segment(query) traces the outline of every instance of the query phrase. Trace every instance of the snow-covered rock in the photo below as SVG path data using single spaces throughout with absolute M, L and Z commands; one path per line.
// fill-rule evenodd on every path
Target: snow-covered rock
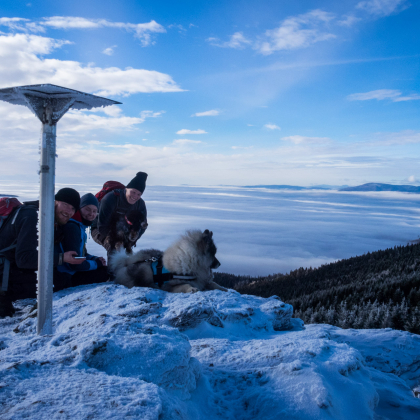
M 190 294 L 171 294 L 154 289 L 140 288 L 127 289 L 121 286 L 108 283 L 65 290 L 54 294 L 54 333 L 50 336 L 36 336 L 36 311 L 30 311 L 34 301 L 19 301 L 20 311 L 12 318 L 0 319 L 0 418 L 5 419 L 73 418 L 78 419 L 279 419 L 420 419 L 420 400 L 414 396 L 413 389 L 420 384 L 420 337 L 409 333 L 391 330 L 344 330 L 326 325 L 303 326 L 300 320 L 292 319 L 293 308 L 276 297 L 267 299 L 230 292 L 215 291 Z

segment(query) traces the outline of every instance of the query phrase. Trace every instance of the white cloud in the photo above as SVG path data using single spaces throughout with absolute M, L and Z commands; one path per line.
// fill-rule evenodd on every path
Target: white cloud
M 230 40 L 225 42 L 221 42 L 218 38 L 211 37 L 206 40 L 212 44 L 212 45 L 224 48 L 229 48 L 240 49 L 244 48 L 252 43 L 251 41 L 245 38 L 242 32 L 237 32 L 232 35 L 231 34 Z
M 269 124 L 265 124 L 264 127 L 270 130 L 280 130 L 282 129 L 278 126 L 274 124 L 268 123 Z
M 102 51 L 102 53 L 110 56 L 114 54 L 114 50 L 117 46 L 118 45 L 113 45 L 115 46 L 109 47 L 107 48 Z
M 86 141 L 87 144 L 96 145 L 105 145 L 106 143 L 107 142 L 103 142 L 95 140 L 89 140 L 91 141 Z
M 0 36 L 0 86 L 4 87 L 31 84 L 50 83 L 88 92 L 96 93 L 102 96 L 115 95 L 127 95 L 136 93 L 167 92 L 178 92 L 182 90 L 169 75 L 155 71 L 140 69 L 120 69 L 116 67 L 102 68 L 91 65 L 85 66 L 76 61 L 69 61 L 54 59 L 46 59 L 40 56 L 51 54 L 53 50 L 61 47 L 69 42 L 35 35 L 19 34 Z
M 175 133 L 180 135 L 191 134 L 207 134 L 207 132 L 201 129 L 196 130 L 182 129 Z
M 144 110 L 146 111 L 141 111 L 140 115 L 143 120 L 143 121 L 147 118 L 156 118 L 161 116 L 166 111 L 155 112 L 148 110 Z
M 140 117 L 130 117 L 122 115 L 122 111 L 120 107 L 116 106 L 109 106 L 111 107 L 98 108 L 88 111 L 69 111 L 60 122 L 60 132 L 65 136 L 75 133 L 84 133 L 91 130 L 103 130 L 111 132 L 119 131 L 123 130 L 128 131 L 136 130 L 136 126 L 143 123 L 148 118 L 156 118 L 162 115 L 163 112 L 155 112 L 147 110 L 140 112 Z M 107 117 L 95 115 L 102 112 Z
M 306 144 L 310 143 L 317 144 L 327 143 L 331 141 L 329 138 L 325 137 L 309 137 L 297 135 L 293 135 L 295 136 L 290 136 L 281 138 L 281 140 L 291 142 L 295 144 Z
M 416 179 L 414 175 L 412 175 L 408 177 L 408 182 L 413 183 L 417 182 L 416 181 Z
M 253 148 L 253 146 L 231 146 L 231 149 L 236 150 L 248 150 Z
M 167 28 L 172 29 L 178 29 L 178 32 L 182 34 L 184 34 L 187 30 L 180 24 L 172 24 L 167 26 L 169 27 Z
M 385 146 L 400 145 L 415 144 L 420 143 L 420 133 L 413 130 L 403 130 L 403 131 L 391 133 L 377 133 L 374 135 L 372 144 L 375 146 Z
M 420 95 L 414 94 L 406 96 L 402 96 L 402 92 L 398 90 L 384 89 L 379 89 L 381 90 L 376 90 L 368 92 L 362 93 L 357 93 L 347 96 L 347 99 L 351 101 L 362 101 L 375 99 L 380 100 L 390 99 L 394 102 L 398 102 L 414 100 L 420 100 Z
M 302 15 L 285 19 L 279 27 L 275 29 L 266 31 L 264 38 L 256 47 L 259 52 L 265 55 L 269 55 L 276 51 L 284 50 L 288 50 L 307 47 L 312 44 L 337 37 L 334 34 L 322 31 L 321 26 L 334 19 L 334 15 L 317 9 Z
M 202 144 L 203 142 L 201 141 L 185 139 L 183 139 L 173 140 L 172 144 L 177 145 L 183 146 L 187 145 L 191 145 Z
M 411 94 L 413 95 L 405 96 L 401 96 L 397 98 L 394 99 L 394 102 L 410 101 L 413 100 L 420 100 L 420 95 L 418 94 Z
M 136 37 L 141 40 L 143 46 L 150 45 L 152 42 L 151 33 L 162 33 L 166 32 L 164 27 L 153 20 L 147 23 L 136 24 L 119 22 L 113 22 L 103 19 L 89 19 L 78 17 L 55 16 L 53 17 L 44 18 L 39 24 L 40 25 L 51 27 L 57 29 L 95 29 L 104 27 L 125 29 L 129 32 L 134 32 Z
M 317 9 L 304 14 L 290 17 L 284 20 L 278 28 L 267 30 L 257 41 L 252 41 L 246 38 L 242 32 L 237 32 L 231 36 L 230 40 L 222 43 L 218 37 L 211 37 L 207 39 L 212 45 L 225 48 L 230 48 L 241 49 L 250 46 L 259 52 L 265 55 L 270 55 L 276 51 L 285 50 L 289 50 L 301 48 L 305 48 L 315 43 L 335 38 L 337 35 L 324 31 L 323 27 L 336 17 L 330 13 Z M 346 24 L 351 22 L 349 17 Z M 340 22 L 345 25 L 345 20 Z
M 338 25 L 343 26 L 350 27 L 354 25 L 356 23 L 362 20 L 362 19 L 357 17 L 353 15 L 342 16 L 342 20 L 338 21 L 337 22 Z
M 145 135 L 137 129 L 141 123 L 141 118 L 126 117 L 120 112 L 110 111 L 116 117 L 108 116 L 104 111 L 113 108 L 108 107 L 96 112 L 68 112 L 59 122 L 57 132 L 58 157 L 57 162 L 57 182 L 102 184 L 105 179 L 131 179 L 138 169 L 139 161 L 143 170 L 148 173 L 154 185 L 173 185 L 185 183 L 206 185 L 224 184 L 239 185 L 289 183 L 306 185 L 309 179 L 314 183 L 346 183 L 359 184 L 366 179 L 389 179 L 389 173 L 400 179 L 407 178 L 407 173 L 414 174 L 418 171 L 419 159 L 412 155 L 412 143 L 420 143 L 420 132 L 385 133 L 376 135 L 376 143 L 349 144 L 329 141 L 325 138 L 301 137 L 298 145 L 285 141 L 275 147 L 266 148 L 262 147 L 241 146 L 239 142 L 224 152 L 207 149 L 198 143 L 173 144 L 165 146 L 156 146 L 152 139 L 146 142 L 142 140 Z M 0 102 L 0 136 L 2 143 L 0 175 L 3 180 L 9 179 L 16 183 L 22 181 L 37 182 L 39 165 L 38 147 L 39 143 L 40 122 L 27 108 Z M 398 153 L 390 155 L 388 147 L 397 147 Z
M 98 28 L 109 22 L 102 20 L 92 20 L 80 17 L 53 16 L 54 17 L 43 18 L 41 24 L 47 26 L 52 27 L 56 29 L 87 29 Z
M 359 2 L 356 6 L 357 9 L 361 9 L 375 16 L 387 16 L 395 12 L 398 12 L 408 7 L 406 0 L 370 0 Z
M 26 29 L 24 24 L 31 21 L 29 19 L 21 18 L 12 18 L 2 17 L 4 18 L 0 18 L 0 26 L 5 26 L 12 30 L 16 30 L 25 31 Z
M 88 29 L 111 28 L 123 29 L 129 32 L 134 33 L 136 38 L 140 39 L 143 46 L 147 46 L 154 43 L 152 40 L 152 34 L 157 33 L 165 33 L 166 31 L 164 27 L 153 20 L 149 22 L 136 24 L 123 22 L 114 22 L 103 19 L 88 19 L 81 17 L 57 16 L 43 18 L 37 21 L 32 21 L 22 18 L 0 18 L 0 26 L 6 26 L 13 30 L 40 32 L 45 32 L 46 27 L 57 29 Z
M 100 116 L 93 113 L 83 112 L 84 111 L 69 110 L 59 123 L 59 133 L 63 136 L 69 135 L 77 132 L 83 134 L 89 131 L 94 130 L 116 131 L 118 132 L 122 130 L 131 130 L 135 129 L 137 125 L 144 122 L 144 118 L 132 117 L 121 115 L 111 117 L 107 116 Z
M 121 115 L 122 113 L 122 109 L 117 105 L 112 105 L 107 107 L 101 108 L 94 108 L 88 111 L 91 112 L 102 112 L 107 115 L 113 117 L 117 117 Z
M 216 116 L 220 114 L 220 111 L 216 110 L 208 110 L 210 111 L 200 112 L 196 113 L 192 115 L 192 117 L 196 117 L 211 116 Z

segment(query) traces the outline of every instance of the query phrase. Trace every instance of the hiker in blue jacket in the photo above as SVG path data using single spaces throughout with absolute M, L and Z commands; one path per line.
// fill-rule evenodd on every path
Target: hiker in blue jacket
M 37 283 L 36 271 L 38 267 L 38 232 L 37 227 L 38 221 L 39 201 L 26 202 L 12 212 L 1 228 L 0 235 L 0 283 L 2 287 L 0 294 L 0 317 L 12 316 L 15 311 L 12 302 L 16 300 L 36 297 Z M 78 253 L 74 250 L 63 252 L 61 246 L 63 238 L 63 228 L 79 207 L 80 201 L 80 194 L 72 188 L 64 188 L 59 190 L 55 196 L 54 215 L 54 265 L 53 276 L 54 292 L 70 286 L 67 279 L 63 279 L 57 268 L 68 263 L 74 265 L 81 264 L 81 260 L 73 258 Z M 6 283 L 4 277 L 6 261 L 9 265 Z M 2 286 L 6 286 L 5 291 Z
M 61 252 L 76 251 L 79 258 L 84 257 L 82 264 L 65 263 L 57 267 L 63 283 L 73 287 L 84 284 L 88 284 L 106 282 L 109 278 L 106 264 L 106 260 L 102 257 L 95 256 L 88 253 L 86 248 L 87 236 L 86 231 L 92 224 L 97 215 L 99 204 L 97 198 L 92 194 L 88 193 L 81 197 L 80 204 L 80 208 L 63 228 L 63 238 L 60 244 L 61 248 Z

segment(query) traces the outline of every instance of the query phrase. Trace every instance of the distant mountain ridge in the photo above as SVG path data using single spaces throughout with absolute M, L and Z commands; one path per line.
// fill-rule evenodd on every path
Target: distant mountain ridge
M 333 188 L 328 186 L 320 185 L 322 186 L 304 187 L 299 186 L 283 185 L 249 185 L 247 186 L 243 186 L 243 188 L 255 188 L 276 189 L 295 190 L 299 191 L 302 190 L 331 190 L 335 188 Z
M 250 185 L 242 186 L 242 188 L 258 188 L 262 189 L 283 190 L 303 191 L 314 190 L 322 190 L 329 191 L 327 190 L 350 191 L 385 191 L 406 192 L 420 194 L 420 186 L 406 185 L 397 185 L 377 183 L 367 183 L 362 185 L 350 187 L 346 185 L 342 186 L 322 185 L 307 187 L 288 185 Z
M 420 186 L 404 185 L 397 185 L 377 183 L 367 183 L 362 185 L 353 187 L 348 187 L 342 188 L 338 191 L 394 191 L 401 192 L 420 193 Z

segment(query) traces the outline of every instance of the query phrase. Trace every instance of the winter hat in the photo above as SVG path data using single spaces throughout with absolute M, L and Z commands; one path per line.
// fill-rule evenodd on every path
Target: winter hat
M 146 185 L 146 181 L 148 174 L 144 172 L 138 172 L 134 178 L 130 181 L 126 188 L 133 188 L 143 193 L 145 189 Z
M 99 208 L 99 203 L 97 199 L 93 194 L 89 193 L 83 195 L 80 200 L 80 209 L 84 207 L 89 205 L 93 205 L 97 207 L 98 210 Z
M 62 188 L 56 193 L 55 198 L 56 201 L 61 201 L 73 206 L 77 211 L 79 209 L 80 201 L 80 197 L 79 193 L 75 190 L 71 188 Z

